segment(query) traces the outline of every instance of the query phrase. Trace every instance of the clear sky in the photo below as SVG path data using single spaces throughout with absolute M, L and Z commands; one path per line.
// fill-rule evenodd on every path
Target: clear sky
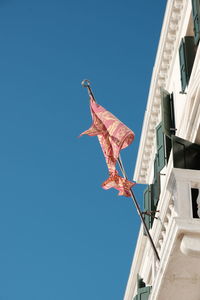
M 135 132 L 136 138 L 132 145 L 121 153 L 129 178 L 132 178 L 139 142 L 146 103 L 166 2 L 162 0 L 147 1 L 119 0 L 0 0 L 0 182 L 0 300 L 122 300 L 127 282 L 140 222 L 131 199 L 117 196 L 116 190 L 103 191 L 100 184 L 108 177 L 107 167 L 96 138 L 85 136 L 77 138 L 80 133 L 89 128 L 91 121 L 86 90 L 80 86 L 81 81 L 86 78 L 91 80 L 93 89 L 98 102 L 113 113 Z M 137 185 L 134 190 L 141 205 L 144 186 Z

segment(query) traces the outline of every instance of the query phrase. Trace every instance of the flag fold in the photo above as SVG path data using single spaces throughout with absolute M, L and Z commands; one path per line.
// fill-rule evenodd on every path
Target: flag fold
M 112 114 L 104 108 L 95 102 L 93 98 L 90 95 L 90 107 L 92 119 L 92 126 L 87 130 L 82 133 L 81 136 L 85 134 L 92 136 L 97 136 L 99 140 L 101 147 L 105 157 L 109 172 L 109 178 L 101 185 L 105 189 L 109 189 L 113 187 L 119 191 L 119 195 L 123 195 L 128 197 L 131 196 L 130 191 L 131 187 L 136 184 L 120 176 L 119 175 L 116 169 L 116 163 L 119 157 L 120 151 L 125 148 L 131 144 L 134 138 L 134 133 L 124 124 L 119 120 Z

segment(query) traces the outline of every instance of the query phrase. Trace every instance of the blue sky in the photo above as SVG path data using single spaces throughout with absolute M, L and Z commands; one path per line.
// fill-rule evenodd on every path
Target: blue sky
M 89 128 L 91 121 L 86 90 L 81 87 L 81 81 L 86 78 L 91 80 L 94 93 L 98 102 L 113 113 L 136 133 L 135 142 L 121 154 L 130 179 L 133 175 L 152 70 L 154 63 L 166 2 L 162 0 L 149 1 L 87 0 L 34 0 L 0 0 L 0 138 L 1 142 L 0 157 L 0 300 L 122 300 L 124 294 L 140 223 L 131 199 L 117 196 L 116 190 L 103 191 L 100 184 L 108 177 L 107 168 L 97 139 L 85 136 L 77 138 L 80 133 Z M 138 201 L 142 205 L 143 186 L 137 185 L 134 189 Z

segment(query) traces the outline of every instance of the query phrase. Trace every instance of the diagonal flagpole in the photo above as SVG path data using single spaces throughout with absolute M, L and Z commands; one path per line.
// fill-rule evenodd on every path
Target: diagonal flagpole
M 151 236 L 148 228 L 145 222 L 145 220 L 143 216 L 142 212 L 135 196 L 131 188 L 130 191 L 131 197 L 135 205 L 136 209 L 144 227 L 144 228 L 149 240 L 155 254 L 155 255 L 159 262 L 160 261 L 160 257 L 159 256 L 156 248 Z M 82 86 L 87 88 L 89 96 L 93 96 L 92 97 L 96 103 L 96 101 L 90 85 L 90 81 L 88 80 L 83 80 L 81 84 L 82 84 Z M 119 154 L 118 163 L 118 164 L 122 173 L 124 178 L 128 180 L 128 178 L 122 162 L 121 156 Z

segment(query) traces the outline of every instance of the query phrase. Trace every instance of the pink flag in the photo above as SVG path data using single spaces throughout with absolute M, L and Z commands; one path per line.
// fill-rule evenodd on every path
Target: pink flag
M 113 115 L 102 107 L 96 103 L 92 97 L 90 97 L 90 106 L 92 118 L 93 122 L 91 127 L 80 135 L 86 134 L 90 136 L 98 136 L 99 141 L 103 151 L 105 157 L 109 172 L 109 178 L 101 185 L 105 189 L 114 188 L 119 190 L 119 195 L 123 195 L 128 197 L 131 196 L 130 189 L 135 183 L 131 182 L 126 179 L 119 176 L 115 166 L 119 156 L 120 150 L 125 148 L 132 143 L 134 137 L 134 133 L 125 125 L 120 121 Z

